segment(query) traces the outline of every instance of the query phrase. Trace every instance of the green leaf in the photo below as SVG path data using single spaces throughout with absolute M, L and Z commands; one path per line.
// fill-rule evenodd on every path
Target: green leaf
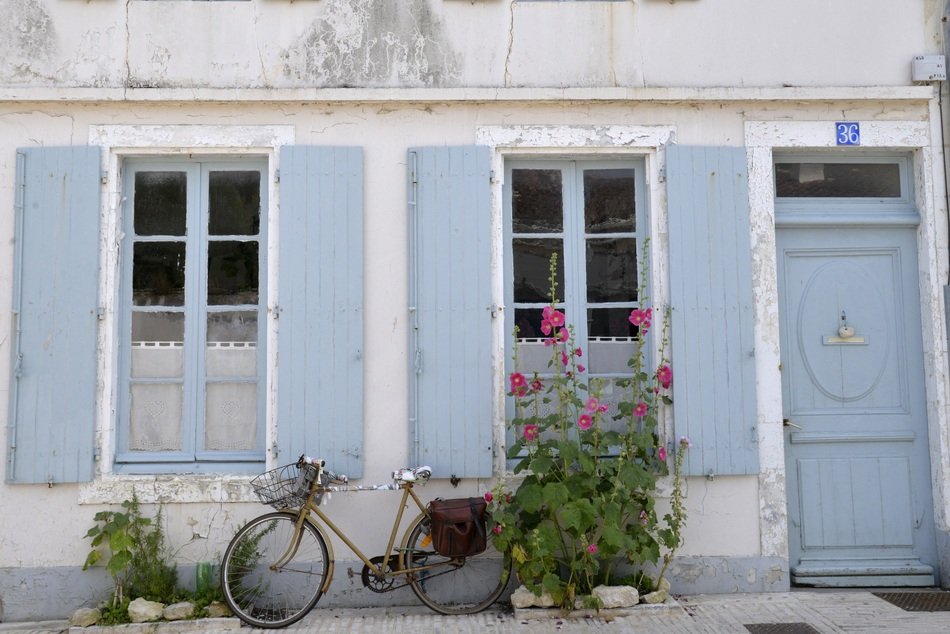
M 131 552 L 123 551 L 114 554 L 109 561 L 106 567 L 111 574 L 118 575 L 122 573 L 128 566 L 131 561 Z
M 558 590 L 561 585 L 561 581 L 559 577 L 555 574 L 551 573 L 546 573 L 542 580 L 542 585 L 544 589 L 552 593 Z
M 114 554 L 125 551 L 130 551 L 134 545 L 134 541 L 127 533 L 121 532 L 115 532 L 110 539 L 110 547 Z
M 550 482 L 545 484 L 542 490 L 542 500 L 545 505 L 550 508 L 556 508 L 564 505 L 571 499 L 567 488 L 563 483 L 555 482 Z
M 96 565 L 101 559 L 101 553 L 97 550 L 91 550 L 86 559 L 82 569 L 85 570 L 91 567 Z
M 536 484 L 525 484 L 516 491 L 514 501 L 526 511 L 530 513 L 538 510 L 542 504 L 541 487 Z

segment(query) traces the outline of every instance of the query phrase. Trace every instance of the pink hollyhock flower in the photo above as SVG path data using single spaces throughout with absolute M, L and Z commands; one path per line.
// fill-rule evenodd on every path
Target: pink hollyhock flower
M 646 320 L 640 325 L 639 330 L 640 335 L 646 335 L 650 329 L 651 323 L 649 320 Z
M 628 319 L 632 325 L 639 326 L 644 323 L 647 319 L 646 313 L 640 309 L 633 309 L 630 314 Z
M 520 388 L 526 385 L 526 378 L 522 373 L 518 372 L 513 372 L 510 376 L 510 384 L 512 392 L 517 392 L 519 387 Z
M 490 492 L 486 492 L 484 495 L 484 499 L 488 502 L 490 503 L 491 502 L 493 498 L 493 494 Z
M 657 371 L 657 379 L 660 383 L 663 388 L 669 388 L 671 384 L 673 376 L 672 371 L 669 365 L 662 365 Z
M 526 441 L 530 442 L 536 440 L 539 434 L 539 429 L 538 425 L 532 424 L 528 424 L 524 426 L 523 432 L 523 436 Z
M 549 346 L 554 345 L 556 339 L 552 338 L 548 338 L 544 340 L 544 344 L 545 346 Z
M 557 342 L 562 343 L 566 343 L 569 338 L 569 333 L 567 329 L 562 328 L 558 332 L 556 338 Z
M 573 354 L 578 357 L 582 357 L 583 355 L 582 349 L 579 346 L 577 349 L 576 347 L 573 353 Z
M 565 315 L 559 311 L 553 310 L 550 314 L 548 318 L 551 323 L 553 327 L 562 327 L 565 323 Z
M 587 552 L 591 554 L 596 554 L 598 551 L 596 544 L 590 544 L 587 548 Z
M 515 393 L 515 396 L 519 398 L 523 398 L 527 396 L 528 394 L 528 388 L 524 386 L 520 386 Z
M 609 407 L 608 404 L 604 403 L 598 407 L 598 411 L 602 413 L 603 413 L 607 412 Z
M 665 462 L 667 458 L 667 453 L 665 447 L 661 446 L 658 451 L 658 456 L 661 461 Z
M 561 359 L 562 365 L 567 366 L 569 362 L 570 358 L 566 352 L 562 350 L 561 355 Z
M 556 311 L 552 306 L 548 305 L 542 309 L 542 315 L 543 319 L 550 320 L 551 314 Z
M 652 320 L 653 311 L 652 307 L 648 307 L 645 311 L 645 314 L 648 320 Z
M 648 410 L 648 407 L 646 403 L 641 401 L 635 407 L 633 411 L 634 415 L 638 417 L 642 417 L 645 416 Z
M 502 534 L 503 528 L 500 524 L 496 524 L 492 529 L 493 533 L 496 535 Z
M 642 525 L 646 526 L 648 522 L 648 515 L 645 510 L 641 510 L 640 514 L 639 515 L 639 520 Z
M 599 407 L 599 402 L 597 398 L 592 397 L 587 400 L 585 407 L 586 410 L 591 413 L 598 411 Z
M 553 329 L 553 325 L 549 319 L 543 319 L 540 326 L 541 332 L 545 335 L 550 335 Z
M 585 367 L 584 365 L 580 364 L 578 364 L 577 367 L 578 372 L 584 372 L 586 368 Z
M 590 415 L 585 413 L 580 416 L 577 421 L 577 424 L 580 429 L 585 430 L 589 429 L 593 425 L 593 420 Z
M 535 392 L 539 392 L 543 389 L 543 385 L 541 379 L 535 379 L 530 383 L 531 390 Z

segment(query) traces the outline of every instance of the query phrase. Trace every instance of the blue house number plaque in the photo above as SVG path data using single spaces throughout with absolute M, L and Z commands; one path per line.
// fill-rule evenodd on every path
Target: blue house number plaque
M 860 124 L 857 122 L 836 122 L 836 144 L 839 146 L 856 146 L 861 144 L 860 135 Z

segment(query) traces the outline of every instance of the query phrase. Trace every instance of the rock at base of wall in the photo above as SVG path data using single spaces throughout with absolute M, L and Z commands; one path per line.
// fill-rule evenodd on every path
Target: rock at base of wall
M 78 608 L 69 618 L 68 622 L 71 627 L 88 627 L 97 623 L 101 617 L 101 613 L 100 610 L 93 608 Z
M 519 586 L 512 595 L 510 600 L 513 607 L 516 608 L 542 607 L 554 607 L 554 602 L 549 593 L 545 592 L 538 596 L 524 586 Z
M 630 607 L 638 604 L 640 600 L 639 592 L 635 587 L 629 586 L 608 586 L 603 585 L 595 587 L 592 591 L 592 594 L 601 601 L 602 607 L 607 609 L 614 608 Z
M 132 623 L 139 623 L 155 621 L 162 619 L 165 607 L 164 604 L 147 600 L 143 598 L 137 598 L 130 603 L 128 609 L 129 618 Z
M 192 618 L 194 611 L 194 605 L 190 602 L 178 602 L 180 603 L 171 604 L 164 608 L 163 615 L 165 620 L 174 621 L 188 619 Z
M 207 614 L 209 618 L 220 618 L 232 616 L 232 613 L 228 606 L 224 603 L 219 601 L 214 601 L 207 606 Z

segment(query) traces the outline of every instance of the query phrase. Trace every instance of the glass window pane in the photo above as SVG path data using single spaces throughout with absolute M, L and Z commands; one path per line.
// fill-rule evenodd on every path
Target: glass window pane
M 225 305 L 258 304 L 259 280 L 258 276 L 259 266 L 258 242 L 222 241 L 214 241 L 208 243 L 208 305 Z
M 178 451 L 182 449 L 181 419 L 183 395 L 182 384 L 170 384 L 139 384 L 131 386 L 131 419 L 129 425 L 129 451 Z
M 587 302 L 636 302 L 638 282 L 636 240 L 632 238 L 621 238 L 619 239 L 592 239 L 587 241 Z
M 217 312 L 208 314 L 207 339 L 206 376 L 219 377 L 255 376 L 257 372 L 257 313 L 246 311 L 236 312 Z
M 776 197 L 807 198 L 816 197 L 901 198 L 900 164 L 896 163 L 779 163 L 775 165 L 776 177 Z
M 185 274 L 185 242 L 136 242 L 133 247 L 133 270 L 132 274 L 133 302 L 135 306 L 184 306 Z
M 252 383 L 208 383 L 207 388 L 205 435 L 205 449 L 215 451 L 247 451 L 256 449 L 257 402 L 257 385 Z
M 550 302 L 551 298 L 550 283 L 550 258 L 552 254 L 558 253 L 556 278 L 558 293 L 563 295 L 564 283 L 563 248 L 561 239 L 522 239 L 516 238 L 512 240 L 513 254 L 514 301 L 520 303 Z
M 260 171 L 212 171 L 209 175 L 209 231 L 211 235 L 258 235 L 260 223 Z
M 184 314 L 167 312 L 153 313 L 133 312 L 132 317 L 131 373 L 134 378 L 158 378 L 181 377 L 183 370 Z
M 187 181 L 185 172 L 156 171 L 158 172 L 136 172 L 134 187 L 134 233 L 139 236 L 154 235 L 184 236 L 186 229 L 186 187 Z
M 562 174 L 560 170 L 522 169 L 513 169 L 511 178 L 512 205 L 512 233 L 557 233 L 563 230 Z
M 584 171 L 584 201 L 585 229 L 587 233 L 601 233 L 634 232 L 636 227 L 635 206 L 635 182 L 633 169 L 598 169 Z
M 635 350 L 638 328 L 629 321 L 630 308 L 599 308 L 588 310 L 588 342 L 587 346 L 588 368 L 592 374 L 613 373 L 621 373 L 630 371 L 627 363 Z

